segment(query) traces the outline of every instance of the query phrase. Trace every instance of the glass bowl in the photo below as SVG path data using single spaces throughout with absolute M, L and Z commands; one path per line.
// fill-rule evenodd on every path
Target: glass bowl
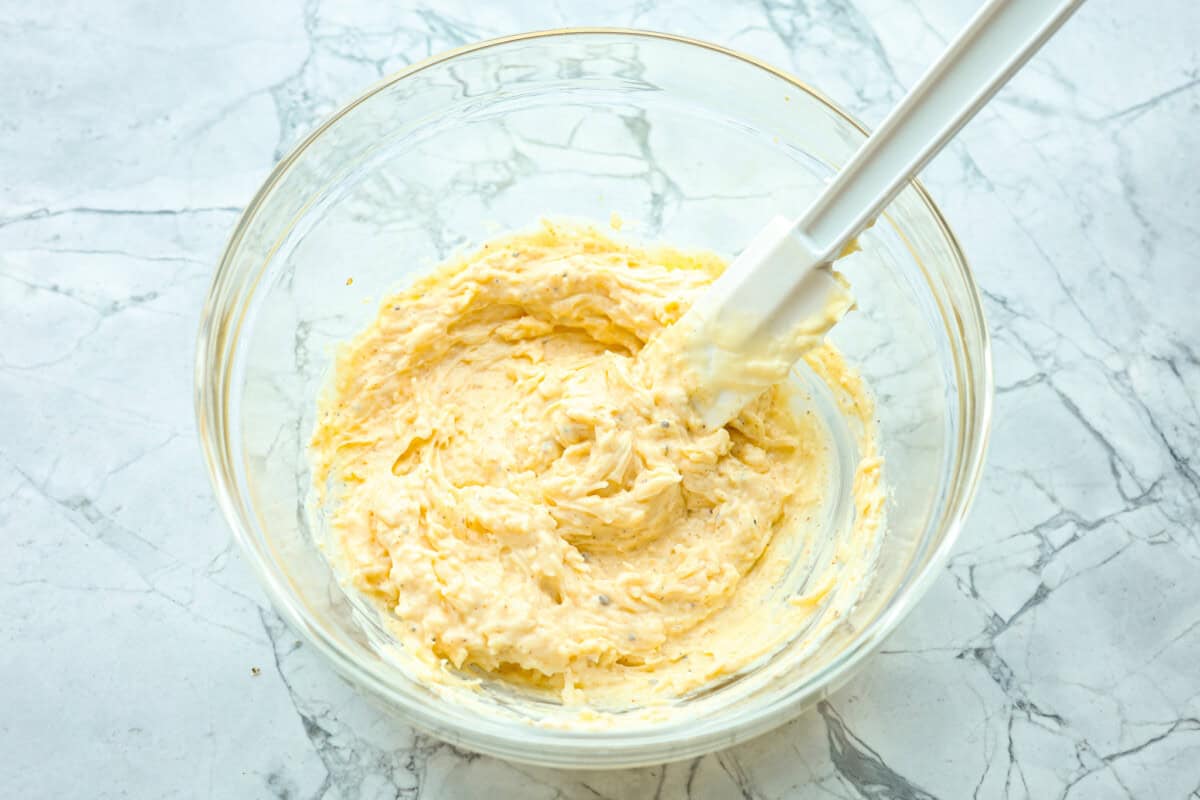
M 345 593 L 316 545 L 309 507 L 308 443 L 318 393 L 329 371 L 335 346 L 371 321 L 380 298 L 458 249 L 549 215 L 605 220 L 618 213 L 636 238 L 733 255 L 774 213 L 799 213 L 865 137 L 864 128 L 813 89 L 759 61 L 711 44 L 641 31 L 593 29 L 531 33 L 473 45 L 432 58 L 384 81 L 342 109 L 280 162 L 240 219 L 214 277 L 199 333 L 195 393 L 200 437 L 220 505 L 271 600 L 285 619 L 351 681 L 415 726 L 459 746 L 514 760 L 551 766 L 617 767 L 658 763 L 695 756 L 753 737 L 797 715 L 843 683 L 914 605 L 946 560 L 978 483 L 989 427 L 992 384 L 988 337 L 975 284 L 958 245 L 927 193 L 914 182 L 861 239 L 862 251 L 848 271 L 860 307 L 835 329 L 831 338 L 874 388 L 889 499 L 878 567 L 864 595 L 814 655 L 764 678 L 765 672 L 680 703 L 689 713 L 609 728 L 546 727 L 512 715 L 487 713 L 412 678 L 393 661 L 378 623 Z

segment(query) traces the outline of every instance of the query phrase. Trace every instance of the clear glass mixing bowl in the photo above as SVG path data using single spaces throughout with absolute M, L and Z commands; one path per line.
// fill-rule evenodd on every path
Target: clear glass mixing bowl
M 616 211 L 637 238 L 733 254 L 775 213 L 798 213 L 865 138 L 864 129 L 820 94 L 765 64 L 710 44 L 638 31 L 575 30 L 528 34 L 477 44 L 432 58 L 382 82 L 337 113 L 281 162 L 242 215 L 214 278 L 199 335 L 195 390 L 200 435 L 220 505 L 280 614 L 349 679 L 420 728 L 458 745 L 506 758 L 552 766 L 629 767 L 690 757 L 747 739 L 795 716 L 843 683 L 909 610 L 933 579 L 959 532 L 980 475 L 990 418 L 992 387 L 988 338 L 976 287 L 955 239 L 922 187 L 911 184 L 861 240 L 863 251 L 849 273 L 860 306 L 831 336 L 873 386 L 890 496 L 878 569 L 868 590 L 817 654 L 770 677 L 707 693 L 686 716 L 604 730 L 551 729 L 458 703 L 410 678 L 389 659 L 378 625 L 349 601 L 315 544 L 306 508 L 310 480 L 306 455 L 317 393 L 330 367 L 334 347 L 368 323 L 383 295 L 464 245 L 481 242 L 499 230 L 526 227 L 543 214 L 606 220 Z

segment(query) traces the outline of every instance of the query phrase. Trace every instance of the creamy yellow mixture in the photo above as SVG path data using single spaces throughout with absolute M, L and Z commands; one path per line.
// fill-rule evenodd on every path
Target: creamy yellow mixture
M 331 383 L 321 400 L 311 450 L 317 487 L 327 491 L 333 559 L 350 583 L 386 607 L 404 650 L 416 659 L 556 693 L 569 703 L 631 703 L 679 695 L 738 670 L 805 626 L 840 575 L 838 563 L 819 565 L 804 594 L 767 604 L 791 565 L 815 552 L 830 476 L 829 434 L 816 414 L 805 412 L 785 385 L 773 387 L 724 428 L 706 431 L 669 375 L 656 375 L 637 358 L 643 347 L 681 314 L 724 266 L 716 256 L 632 246 L 585 226 L 546 224 L 536 231 L 499 238 L 385 301 L 372 325 L 341 349 Z M 861 382 L 830 345 L 821 345 L 805 358 L 860 430 L 853 551 L 862 560 L 872 551 L 882 509 L 871 402 Z

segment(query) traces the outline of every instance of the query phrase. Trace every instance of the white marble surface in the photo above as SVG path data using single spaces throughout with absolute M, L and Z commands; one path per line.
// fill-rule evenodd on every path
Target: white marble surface
M 186 0 L 180 3 L 0 3 L 0 707 L 0 790 L 7 797 L 228 797 L 751 798 L 1170 798 L 1200 796 L 1200 314 L 1200 135 L 1200 6 L 1188 0 L 1094 0 L 926 173 L 926 181 L 960 236 L 981 280 L 993 329 L 999 394 L 990 466 L 968 530 L 932 592 L 864 673 L 815 712 L 758 741 L 692 762 L 626 772 L 560 773 L 471 756 L 417 735 L 370 709 L 267 608 L 215 508 L 198 451 L 191 409 L 192 343 L 210 272 L 240 208 L 289 144 L 359 89 L 410 61 L 470 40 L 566 24 L 630 25 L 696 35 L 751 52 L 814 82 L 869 123 L 875 123 L 969 14 L 977 0 L 636 0 L 600 13 L 595 2 L 273 3 Z

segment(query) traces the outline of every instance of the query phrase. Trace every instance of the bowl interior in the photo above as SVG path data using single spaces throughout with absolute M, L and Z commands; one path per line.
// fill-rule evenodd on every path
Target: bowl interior
M 834 332 L 832 338 L 873 388 L 890 497 L 879 565 L 869 590 L 820 652 L 797 667 L 737 691 L 708 693 L 687 725 L 669 723 L 585 734 L 529 728 L 449 703 L 396 669 L 381 650 L 378 626 L 347 600 L 316 546 L 306 506 L 310 484 L 306 452 L 318 392 L 330 368 L 334 347 L 369 323 L 381 298 L 461 248 L 550 215 L 605 221 L 617 213 L 628 236 L 733 255 L 774 213 L 798 214 L 864 138 L 860 130 L 821 97 L 767 68 L 721 50 L 672 38 L 626 32 L 596 31 L 513 38 L 444 57 L 385 83 L 347 108 L 282 163 L 245 215 L 215 281 L 201 346 L 201 422 L 225 508 L 278 607 L 350 676 L 439 736 L 506 757 L 549 763 L 628 764 L 684 757 L 752 735 L 812 702 L 909 606 L 923 577 L 956 531 L 978 468 L 986 419 L 987 351 L 975 291 L 952 238 L 920 190 L 911 186 L 861 239 L 862 251 L 847 269 L 859 306 Z

